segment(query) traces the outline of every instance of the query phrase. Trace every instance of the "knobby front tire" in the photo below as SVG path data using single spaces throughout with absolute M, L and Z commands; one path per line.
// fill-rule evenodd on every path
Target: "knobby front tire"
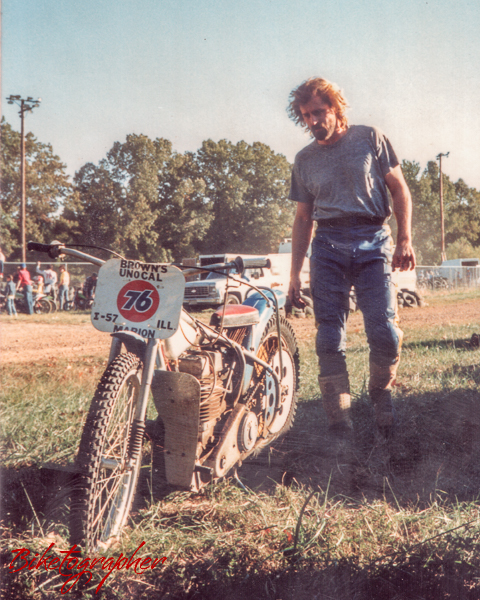
M 100 381 L 91 404 L 82 435 L 76 462 L 77 477 L 72 493 L 70 521 L 70 535 L 71 543 L 80 545 L 86 553 L 108 546 L 119 537 L 128 517 L 132 504 L 140 469 L 141 451 L 138 455 L 133 466 L 129 466 L 129 442 L 135 410 L 140 388 L 142 364 L 138 357 L 130 352 L 119 355 L 106 369 Z

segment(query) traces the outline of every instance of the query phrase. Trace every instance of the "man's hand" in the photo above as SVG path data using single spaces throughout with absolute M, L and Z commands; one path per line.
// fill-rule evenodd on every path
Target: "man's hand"
M 301 286 L 300 275 L 307 251 L 311 240 L 313 227 L 312 212 L 312 205 L 305 203 L 298 202 L 295 219 L 292 230 L 292 252 L 291 275 L 288 295 L 291 302 L 294 307 L 301 309 L 305 308 L 306 304 L 300 297 Z
M 401 271 L 412 270 L 415 268 L 416 264 L 415 254 L 412 246 L 410 242 L 398 242 L 396 246 L 395 251 L 393 256 L 392 265 L 393 270 L 397 269 L 397 268 Z
M 385 181 L 392 196 L 393 210 L 397 223 L 397 243 L 393 257 L 392 266 L 395 271 L 396 267 L 402 271 L 413 270 L 416 264 L 415 255 L 411 242 L 412 202 L 410 192 L 406 183 L 400 166 L 398 165 L 385 176 Z
M 288 294 L 290 300 L 292 304 L 295 308 L 302 309 L 306 307 L 306 303 L 302 300 L 300 294 L 301 286 L 300 277 L 291 277 L 290 284 Z

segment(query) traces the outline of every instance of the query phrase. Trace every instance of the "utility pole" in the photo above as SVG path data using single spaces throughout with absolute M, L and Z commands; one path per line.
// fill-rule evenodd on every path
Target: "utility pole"
M 442 162 L 442 157 L 448 158 L 449 152 L 445 153 L 439 153 L 436 158 L 439 162 L 439 185 L 440 207 L 441 229 L 441 260 L 442 262 L 446 260 L 445 243 L 444 220 L 443 190 Z
M 31 112 L 34 108 L 39 106 L 41 99 L 34 100 L 33 98 L 29 97 L 25 99 L 18 95 L 12 95 L 7 98 L 9 104 L 17 104 L 20 108 L 19 114 L 21 119 L 21 208 L 20 212 L 21 230 L 22 262 L 26 263 L 26 181 L 25 148 L 25 139 L 24 120 L 26 112 Z

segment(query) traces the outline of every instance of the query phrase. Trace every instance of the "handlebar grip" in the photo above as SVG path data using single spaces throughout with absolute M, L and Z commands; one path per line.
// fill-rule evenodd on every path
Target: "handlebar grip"
M 34 251 L 48 253 L 52 247 L 52 245 L 48 244 L 37 243 L 35 242 L 30 241 L 27 243 L 27 247 L 29 251 Z
M 243 258 L 243 263 L 244 269 L 251 268 L 264 268 L 271 269 L 271 262 L 269 258 L 264 258 L 258 257 L 260 258 Z

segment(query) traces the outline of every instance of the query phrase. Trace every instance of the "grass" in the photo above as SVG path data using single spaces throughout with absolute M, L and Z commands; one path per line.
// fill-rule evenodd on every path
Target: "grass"
M 368 356 L 363 330 L 350 331 L 348 358 L 354 403 L 355 441 L 353 452 L 332 457 L 325 443 L 326 422 L 319 401 L 312 334 L 301 341 L 302 373 L 301 400 L 293 430 L 275 446 L 244 465 L 239 472 L 244 488 L 232 478 L 208 487 L 201 495 L 153 488 L 147 473 L 140 484 L 143 500 L 137 504 L 125 535 L 107 554 L 114 556 L 129 555 L 144 541 L 145 555 L 168 558 L 163 567 L 138 575 L 123 571 L 113 573 L 97 595 L 98 573 L 83 591 L 83 598 L 179 598 L 352 599 L 478 599 L 480 595 L 480 407 L 478 389 L 480 378 L 480 351 L 471 349 L 467 341 L 476 329 L 474 324 L 432 326 L 425 322 L 418 328 L 406 329 L 399 387 L 395 387 L 394 400 L 400 423 L 393 442 L 380 441 L 372 426 L 372 411 L 365 391 Z M 33 368 L 17 366 L 3 374 L 2 424 L 4 481 L 3 560 L 5 598 L 59 598 L 59 582 L 35 571 L 13 574 L 7 569 L 12 549 L 26 547 L 37 553 L 55 540 L 57 549 L 68 548 L 61 475 L 55 477 L 41 466 L 47 463 L 71 464 L 94 385 L 104 366 L 104 360 L 79 358 L 75 361 L 59 360 Z M 427 297 L 428 304 L 437 308 L 477 298 L 472 292 Z M 52 500 L 52 489 L 60 490 Z

